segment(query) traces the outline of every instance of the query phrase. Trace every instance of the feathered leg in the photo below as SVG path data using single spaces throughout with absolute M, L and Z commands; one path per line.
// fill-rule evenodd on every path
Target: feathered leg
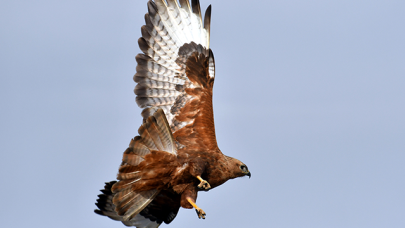
M 182 194 L 180 204 L 181 202 L 181 206 L 184 208 L 190 209 L 195 208 L 196 211 L 199 218 L 205 219 L 206 213 L 200 208 L 196 205 L 197 192 L 197 188 L 195 186 L 191 185 L 189 185 L 184 191 Z
M 202 175 L 205 171 L 205 161 L 202 159 L 198 157 L 197 157 L 189 161 L 190 169 L 190 174 L 199 180 L 201 182 L 198 184 L 198 188 L 206 190 L 209 190 L 211 187 L 209 183 L 201 177 Z

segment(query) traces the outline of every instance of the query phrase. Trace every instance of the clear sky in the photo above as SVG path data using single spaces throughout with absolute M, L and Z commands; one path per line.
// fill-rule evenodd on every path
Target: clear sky
M 200 194 L 196 202 L 207 214 L 207 220 L 199 220 L 194 210 L 181 209 L 177 217 L 169 227 L 205 227 L 343 228 L 376 227 L 404 228 L 405 222 L 405 0 L 367 0 L 249 1 L 201 0 L 202 8 L 212 5 L 211 47 L 214 51 L 217 71 L 214 92 L 214 111 L 218 143 L 224 154 L 235 157 L 247 163 L 253 177 L 232 180 L 209 192 Z M 89 227 L 125 227 L 120 223 L 94 214 L 94 203 L 104 183 L 115 178 L 123 153 L 142 121 L 133 92 L 136 54 L 140 52 L 137 41 L 146 11 L 146 0 L 108 1 L 104 0 L 36 1 L 0 1 L 0 152 L 1 200 L 0 215 L 2 227 L 80 228 Z

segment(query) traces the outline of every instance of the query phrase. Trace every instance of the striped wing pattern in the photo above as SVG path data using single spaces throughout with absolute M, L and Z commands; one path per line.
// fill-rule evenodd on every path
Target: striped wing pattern
M 204 88 L 207 92 L 212 94 L 212 87 L 206 85 L 207 81 L 191 80 L 187 72 L 187 59 L 195 52 L 200 53 L 199 57 L 205 61 L 208 65 L 199 65 L 200 69 L 192 69 L 195 71 L 204 71 L 201 77 L 208 77 L 212 79 L 212 84 L 215 76 L 215 63 L 213 55 L 209 48 L 210 36 L 211 6 L 209 6 L 205 14 L 204 21 L 202 18 L 199 0 L 192 0 L 191 3 L 187 0 L 180 0 L 179 3 L 175 0 L 154 0 L 148 2 L 148 12 L 145 16 L 145 24 L 142 28 L 142 37 L 138 40 L 139 46 L 143 53 L 136 56 L 137 66 L 134 81 L 138 83 L 135 88 L 136 100 L 139 107 L 143 108 L 142 115 L 145 120 L 158 109 L 163 109 L 173 133 L 182 129 L 196 121 L 196 112 L 201 112 L 200 107 L 194 105 L 194 113 L 194 117 L 186 118 L 180 118 L 181 115 L 188 111 L 183 109 L 190 103 L 204 103 L 204 100 L 197 101 L 201 96 L 190 95 L 187 89 Z M 179 148 L 187 146 L 186 142 L 181 143 L 176 138 Z M 212 114 L 208 115 L 212 120 L 212 126 L 206 127 L 214 129 Z M 212 96 L 202 97 L 205 99 L 212 99 Z M 215 132 L 210 138 L 215 138 Z M 208 101 L 211 105 L 213 101 Z M 190 111 L 188 115 L 193 115 Z

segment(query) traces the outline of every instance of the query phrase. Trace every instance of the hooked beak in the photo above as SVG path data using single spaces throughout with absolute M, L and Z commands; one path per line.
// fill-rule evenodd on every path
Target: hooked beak
M 251 173 L 249 172 L 245 175 L 249 176 L 249 180 L 251 177 Z

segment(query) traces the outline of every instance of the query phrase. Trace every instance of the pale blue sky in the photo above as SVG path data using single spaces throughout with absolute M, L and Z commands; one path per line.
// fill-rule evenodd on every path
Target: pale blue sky
M 169 227 L 196 227 L 352 228 L 405 227 L 405 2 L 397 0 L 281 1 L 226 1 L 201 0 L 202 8 L 213 5 L 211 45 L 216 59 L 216 79 L 214 91 L 214 111 L 218 142 L 222 152 L 246 162 L 253 177 L 233 180 L 207 193 L 200 193 L 196 203 L 207 213 L 207 220 L 199 220 L 194 210 L 181 209 L 178 216 Z M 135 104 L 133 76 L 136 64 L 134 57 L 140 51 L 137 45 L 147 0 L 118 1 L 90 0 L 53 1 L 49 0 L 25 1 L 0 1 L 0 100 L 1 104 L 0 139 L 1 156 L 0 160 L 2 205 L 0 211 L 2 227 L 70 228 L 75 227 L 125 227 L 120 223 L 94 214 L 94 203 L 104 182 L 115 179 L 122 154 L 141 123 L 140 109 Z

